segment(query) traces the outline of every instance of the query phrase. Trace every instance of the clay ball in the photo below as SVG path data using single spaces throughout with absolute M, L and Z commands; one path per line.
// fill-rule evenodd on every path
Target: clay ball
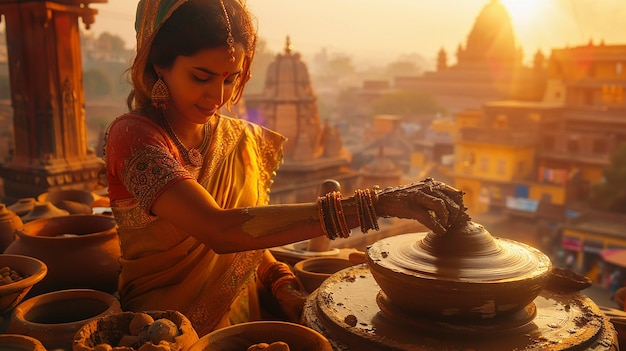
M 148 330 L 148 335 L 149 339 L 153 344 L 158 345 L 161 341 L 176 342 L 175 338 L 178 334 L 178 329 L 175 323 L 168 319 L 163 318 L 155 320 L 149 327 Z
M 129 325 L 129 331 L 131 335 L 138 335 L 145 328 L 153 323 L 154 321 L 153 317 L 146 313 L 139 312 L 135 314 Z

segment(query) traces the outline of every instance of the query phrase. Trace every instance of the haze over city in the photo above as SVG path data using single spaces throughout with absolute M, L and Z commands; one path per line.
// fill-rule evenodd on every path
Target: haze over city
M 295 50 L 306 56 L 324 49 L 332 53 L 344 54 L 353 57 L 356 62 L 376 61 L 384 64 L 406 55 L 419 54 L 432 61 L 441 47 L 450 53 L 455 53 L 458 46 L 465 43 L 476 17 L 490 0 L 366 0 L 247 0 L 248 5 L 257 18 L 260 37 L 266 41 L 268 50 L 275 52 L 283 51 L 286 36 L 290 37 Z M 518 44 L 523 49 L 524 61 L 529 62 L 537 49 L 548 55 L 551 49 L 585 44 L 592 40 L 596 44 L 602 40 L 608 44 L 626 43 L 626 0 L 498 0 L 508 9 L 517 38 Z M 107 32 L 118 35 L 123 38 L 129 48 L 134 47 L 134 18 L 137 0 L 108 0 L 108 3 L 90 5 L 99 10 L 92 32 L 96 34 Z

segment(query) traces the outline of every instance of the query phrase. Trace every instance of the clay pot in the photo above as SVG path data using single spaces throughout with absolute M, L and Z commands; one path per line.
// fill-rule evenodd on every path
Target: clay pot
M 32 210 L 36 202 L 35 198 L 23 198 L 19 199 L 14 203 L 6 207 L 10 210 L 16 213 L 20 217 L 25 215 Z
M 43 218 L 50 218 L 54 217 L 65 216 L 69 214 L 69 212 L 65 210 L 61 209 L 57 207 L 53 204 L 49 202 L 36 202 L 31 210 L 25 215 L 21 217 L 22 221 L 25 223 L 38 219 Z
M 290 351 L 332 351 L 333 349 L 329 342 L 323 335 L 312 329 L 302 325 L 293 323 L 277 321 L 259 321 L 255 322 L 246 322 L 216 330 L 204 336 L 189 349 L 189 351 L 237 351 L 244 350 L 253 345 L 261 343 L 265 343 L 270 344 L 276 342 L 283 342 L 288 345 Z
M 5 204 L 0 204 L 0 252 L 2 252 L 16 239 L 15 231 L 21 227 L 23 223 L 20 217 L 12 211 L 7 208 Z
M 333 274 L 341 270 L 352 266 L 353 265 L 349 260 L 337 257 L 317 257 L 307 259 L 297 262 L 294 266 L 294 273 L 298 278 L 307 292 L 311 293 L 319 287 L 321 283 Z
M 66 211 L 70 214 L 88 214 L 92 213 L 91 206 L 95 199 L 93 194 L 90 192 L 85 190 L 69 189 L 64 190 L 55 190 L 43 193 L 38 196 L 38 202 L 50 202 L 55 206 Z
M 47 267 L 44 262 L 33 257 L 18 255 L 0 254 L 0 267 L 7 267 L 20 275 L 22 279 L 16 280 L 10 283 L 0 284 L 0 314 L 4 314 L 9 312 L 23 300 L 34 285 L 41 281 L 47 275 Z
M 83 325 L 75 335 L 72 348 L 73 351 L 94 351 L 96 346 L 100 344 L 107 344 L 115 348 L 116 351 L 132 351 L 140 349 L 143 345 L 138 344 L 133 347 L 127 346 L 120 346 L 120 340 L 124 337 L 132 336 L 130 329 L 130 324 L 137 313 L 131 312 L 123 312 L 116 314 L 110 315 L 94 319 Z M 169 350 L 187 350 L 199 340 L 196 332 L 187 317 L 177 311 L 146 311 L 145 313 L 151 316 L 153 320 L 164 318 L 174 322 L 178 329 L 179 335 L 175 337 L 175 342 L 169 345 Z
M 40 202 L 50 202 L 56 205 L 57 202 L 62 201 L 69 201 L 81 203 L 86 205 L 90 205 L 94 200 L 94 196 L 91 192 L 86 190 L 70 189 L 63 190 L 55 190 L 48 192 L 43 193 L 38 196 L 37 200 Z
M 90 206 L 93 208 L 98 207 L 110 207 L 110 198 L 108 193 L 108 189 L 103 189 L 100 191 L 96 191 L 92 192 L 94 199 Z
M 74 336 L 79 329 L 91 320 L 121 312 L 120 302 L 112 295 L 99 291 L 87 289 L 70 289 L 56 291 L 33 297 L 21 303 L 13 310 L 6 333 L 26 335 L 38 339 L 48 350 L 71 350 Z
M 119 268 L 118 260 L 121 254 L 114 217 L 103 215 L 87 215 L 77 214 L 57 217 L 39 219 L 26 223 L 16 232 L 17 238 L 5 251 L 5 253 L 25 255 L 35 257 L 45 262 L 48 267 L 48 275 L 36 286 L 31 291 L 30 296 L 57 290 L 77 288 L 93 289 L 111 293 L 117 290 L 117 279 Z
M 540 251 L 525 244 L 502 238 L 495 239 L 481 226 L 471 221 L 453 231 L 441 235 L 430 232 L 399 235 L 383 239 L 367 248 L 367 261 L 372 275 L 382 290 L 377 299 L 381 310 L 398 310 L 414 315 L 427 316 L 441 320 L 482 320 L 509 315 L 521 310 L 530 304 L 547 284 L 552 266 L 549 258 Z
M 40 341 L 34 338 L 28 336 L 15 334 L 0 334 L 0 345 L 2 350 L 7 351 L 46 351 L 46 349 Z

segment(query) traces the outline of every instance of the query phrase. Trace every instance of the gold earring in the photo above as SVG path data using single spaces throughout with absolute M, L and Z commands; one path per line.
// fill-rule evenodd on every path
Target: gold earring
M 158 79 L 152 87 L 151 96 L 152 105 L 163 110 L 165 109 L 169 100 L 169 88 L 162 79 L 161 75 L 159 74 Z

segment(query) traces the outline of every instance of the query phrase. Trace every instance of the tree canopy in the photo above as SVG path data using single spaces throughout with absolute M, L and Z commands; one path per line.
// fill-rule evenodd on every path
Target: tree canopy
M 83 72 L 84 91 L 86 98 L 100 98 L 108 96 L 113 92 L 112 84 L 108 77 L 106 73 L 99 69 L 88 69 Z
M 418 118 L 426 116 L 431 116 L 437 113 L 441 113 L 445 112 L 445 108 L 440 105 L 430 94 L 413 91 L 399 91 L 381 96 L 372 102 L 372 112 L 375 114 L 392 114 L 408 118 Z
M 626 213 L 626 143 L 622 143 L 618 149 L 611 155 L 611 163 L 603 172 L 604 177 L 603 182 L 593 184 L 591 191 L 591 201 L 593 206 L 603 210 L 613 212 Z

